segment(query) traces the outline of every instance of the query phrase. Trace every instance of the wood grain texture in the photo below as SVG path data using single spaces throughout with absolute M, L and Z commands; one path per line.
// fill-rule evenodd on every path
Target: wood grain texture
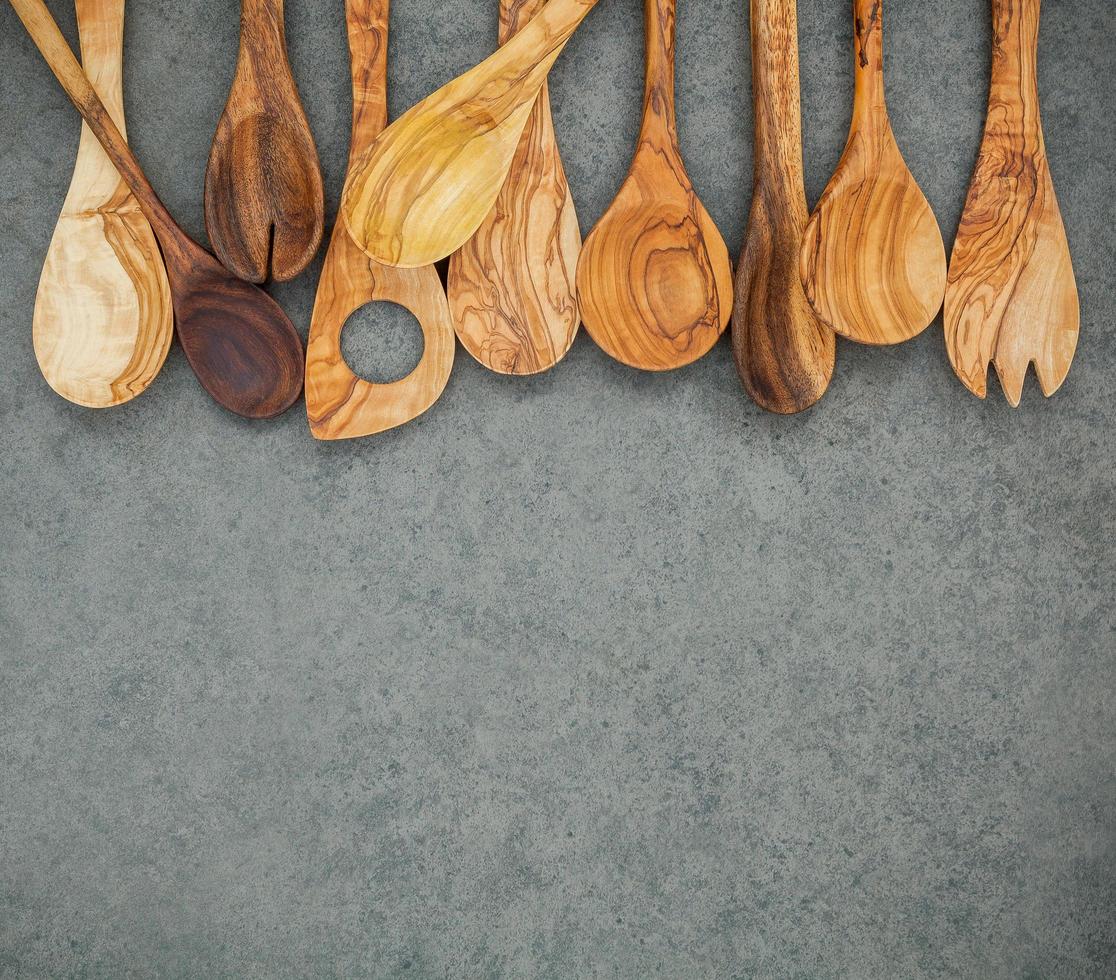
M 103 408 L 125 403 L 147 389 L 163 366 L 174 333 L 169 283 L 155 237 L 135 200 L 88 127 L 83 122 L 78 153 L 69 190 L 51 241 L 38 287 L 33 322 L 33 342 L 38 363 L 47 382 L 61 396 L 84 407 Z M 124 0 L 75 0 L 83 63 L 92 83 L 123 135 L 125 131 L 122 83 Z
M 354 240 L 367 254 L 387 265 L 412 267 L 431 264 L 452 254 L 470 238 L 491 211 L 513 161 L 524 129 L 549 71 L 571 34 L 598 0 L 549 0 L 529 24 L 480 64 L 427 97 L 389 126 L 352 166 L 341 209 Z
M 330 440 L 366 436 L 406 423 L 426 411 L 441 395 L 450 376 L 455 352 L 454 333 L 448 305 L 439 276 L 432 266 L 401 270 L 377 263 L 355 245 L 339 215 L 324 264 L 312 318 L 306 368 L 306 405 L 311 432 L 317 439 Z M 346 320 L 356 310 L 373 301 L 390 301 L 405 307 L 415 315 L 424 334 L 424 351 L 417 367 L 406 377 L 390 384 L 374 384 L 356 376 L 342 358 L 341 339 Z M 353 92 L 353 119 L 350 166 L 384 128 L 387 114 L 386 83 L 389 0 L 346 0 L 346 10 Z
M 287 59 L 283 0 L 242 0 L 240 45 L 234 80 L 214 137 L 205 178 L 204 208 L 207 233 L 215 252 L 225 266 L 246 281 L 289 280 L 297 276 L 316 255 L 324 232 L 324 193 L 317 151 Z
M 583 324 L 599 346 L 615 359 L 635 368 L 657 371 L 681 367 L 702 357 L 715 343 L 729 322 L 732 306 L 732 270 L 724 240 L 695 193 L 681 159 L 676 128 L 674 102 L 674 58 L 675 0 L 645 0 L 646 68 L 642 126 L 630 171 L 611 205 L 585 241 L 576 276 Z
M 852 125 L 844 153 L 806 228 L 801 258 L 801 273 L 806 294 L 818 315 L 836 331 L 852 340 L 869 344 L 889 344 L 903 342 L 922 332 L 936 317 L 944 296 L 946 269 L 944 245 L 935 216 L 904 161 L 893 134 L 884 96 L 882 22 L 882 0 L 854 0 L 856 86 Z
M 817 316 L 805 297 L 799 272 L 799 257 L 808 214 L 804 185 L 798 52 L 797 0 L 751 0 L 750 15 L 755 132 L 752 205 L 745 240 L 736 274 L 732 338 L 735 363 L 747 393 L 763 408 L 781 414 L 795 414 L 815 404 L 828 388 L 835 366 L 835 335 Z
M 483 365 L 501 374 L 528 375 L 548 370 L 564 357 L 574 340 L 580 321 L 576 297 L 575 274 L 582 241 L 577 217 L 555 138 L 547 86 L 544 82 L 494 207 L 470 240 L 450 258 L 447 287 L 455 329 L 466 350 Z M 545 0 L 500 0 L 500 43 L 506 43 L 538 10 Z
M 233 412 L 251 418 L 268 418 L 284 412 L 297 398 L 302 387 L 303 359 L 301 340 L 282 310 L 266 293 L 232 275 L 179 228 L 156 195 L 116 125 L 89 82 L 42 0 L 9 0 L 40 52 L 128 185 L 156 235 L 164 255 L 180 343 L 200 383 L 216 401 Z
M 1028 364 L 1033 363 L 1042 392 L 1049 397 L 1061 386 L 1069 371 L 1077 345 L 1080 325 L 1079 299 L 1066 236 L 1051 177 L 1041 121 L 1037 77 L 1037 52 L 1040 12 L 1040 0 L 993 0 L 993 50 L 990 95 L 983 139 L 951 259 L 945 303 L 945 337 L 953 369 L 968 389 L 981 398 L 986 396 L 988 363 L 994 364 L 1006 398 L 1014 406 L 1019 405 Z

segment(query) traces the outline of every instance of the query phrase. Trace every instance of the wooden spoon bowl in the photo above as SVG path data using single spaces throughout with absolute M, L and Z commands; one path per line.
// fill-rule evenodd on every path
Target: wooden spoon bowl
M 805 230 L 799 266 L 806 295 L 818 315 L 839 334 L 865 344 L 891 344 L 905 341 L 924 331 L 941 308 L 946 278 L 945 248 L 935 216 L 905 162 L 893 134 L 884 97 L 882 25 L 882 0 L 854 0 L 856 31 L 856 90 L 852 127 L 844 153 Z
M 312 260 L 320 245 L 324 223 L 324 192 L 316 149 L 287 59 L 284 24 L 283 0 L 242 0 L 240 52 L 233 84 L 213 140 L 205 178 L 204 210 L 208 237 L 222 263 L 244 280 L 260 283 L 271 277 L 282 282 L 293 278 Z
M 694 191 L 681 159 L 674 115 L 674 0 L 645 0 L 647 55 L 643 122 L 631 169 L 613 202 L 585 241 L 577 271 L 578 293 L 584 327 L 608 355 L 630 366 L 651 371 L 669 370 L 691 363 L 707 353 L 727 326 L 732 311 L 732 270 L 724 240 Z

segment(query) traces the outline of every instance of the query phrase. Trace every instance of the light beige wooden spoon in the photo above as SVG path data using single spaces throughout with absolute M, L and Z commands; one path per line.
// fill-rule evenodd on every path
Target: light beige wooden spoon
M 446 287 L 457 334 L 467 351 L 489 369 L 504 374 L 527 375 L 548 370 L 564 357 L 573 343 L 580 322 L 574 278 L 582 237 L 555 137 L 548 91 L 544 84 L 522 136 L 508 175 L 492 210 L 469 241 L 451 257 Z M 543 0 L 500 0 L 500 43 L 506 43 L 541 7 Z
M 450 255 L 472 236 L 492 208 L 513 161 L 522 134 L 549 70 L 575 29 L 599 0 L 549 0 L 529 24 L 487 59 L 427 97 L 390 125 L 353 165 L 341 208 L 355 242 L 369 255 L 385 264 L 406 267 L 428 265 Z
M 330 440 L 366 436 L 406 423 L 427 410 L 442 394 L 452 369 L 455 343 L 450 313 L 441 281 L 433 266 L 402 270 L 379 264 L 355 246 L 339 215 L 323 267 L 311 323 L 306 365 L 305 396 L 310 430 L 317 439 Z M 390 301 L 405 307 L 416 316 L 424 336 L 424 352 L 417 367 L 406 377 L 388 384 L 375 384 L 358 377 L 343 360 L 341 339 L 346 320 L 354 311 L 373 301 Z M 346 0 L 346 10 L 353 93 L 353 119 L 350 161 L 358 158 L 385 126 L 387 116 L 386 83 L 389 0 Z
M 981 398 L 986 396 L 988 364 L 994 365 L 1009 404 L 1019 405 L 1028 364 L 1033 363 L 1042 392 L 1050 397 L 1067 377 L 1077 345 L 1080 326 L 1079 300 L 1068 244 L 1052 181 L 1041 122 L 1037 78 L 1037 52 L 1040 12 L 1040 0 L 992 0 L 993 18 L 992 76 L 985 132 L 951 260 L 945 304 L 945 337 L 952 366 L 966 387 Z
M 934 214 L 903 159 L 892 130 L 884 94 L 882 21 L 882 0 L 853 0 L 855 25 L 855 102 L 849 138 L 837 169 L 817 205 L 804 234 L 800 269 L 806 296 L 820 317 L 839 333 L 855 341 L 870 344 L 895 344 L 917 336 L 931 323 L 941 308 L 946 282 L 945 246 Z
M 47 254 L 37 292 L 33 322 L 33 343 L 40 368 L 49 385 L 64 398 L 88 408 L 104 408 L 127 402 L 147 388 L 163 366 L 173 335 L 173 314 L 167 274 L 153 233 L 137 202 L 89 127 L 83 123 L 72 181 Z M 84 69 L 122 135 L 125 131 L 122 83 L 124 0 L 75 0 Z

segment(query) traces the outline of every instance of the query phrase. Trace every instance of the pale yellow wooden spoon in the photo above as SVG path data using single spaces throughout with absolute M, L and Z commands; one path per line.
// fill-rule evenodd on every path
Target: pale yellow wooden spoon
M 111 407 L 128 401 L 148 388 L 165 361 L 173 335 L 173 316 L 168 278 L 155 237 L 137 202 L 91 130 L 83 123 L 72 181 L 48 250 L 40 280 L 33 318 L 33 344 L 40 368 L 50 387 L 67 400 L 89 408 Z M 84 69 L 121 133 L 125 133 L 122 86 L 124 0 L 75 0 Z

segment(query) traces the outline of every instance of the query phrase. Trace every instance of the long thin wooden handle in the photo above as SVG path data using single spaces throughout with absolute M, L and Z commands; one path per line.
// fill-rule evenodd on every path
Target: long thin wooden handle
M 346 0 L 346 15 L 352 85 L 353 116 L 350 163 L 356 160 L 387 125 L 387 67 L 390 0 Z
M 886 108 L 883 69 L 883 20 L 882 0 L 853 0 L 855 40 L 855 83 L 854 112 L 860 117 Z
M 796 0 L 750 0 L 752 75 L 755 124 L 754 159 L 754 182 L 766 185 L 769 194 L 776 192 L 797 215 L 806 213 L 801 130 L 801 109 Z
M 143 212 L 157 233 L 177 240 L 183 235 L 152 188 L 125 140 L 79 64 L 43 0 L 10 0 L 11 4 L 49 66 L 135 196 Z
M 114 122 L 126 138 L 123 107 L 122 61 L 125 0 L 75 0 L 75 5 L 81 52 L 81 65 L 88 80 L 100 96 Z
M 645 0 L 645 29 L 646 39 L 644 111 L 639 143 L 658 143 L 665 136 L 672 146 L 677 144 L 674 88 L 675 84 L 675 26 L 676 0 Z
M 992 0 L 993 42 L 990 100 L 993 105 L 1012 108 L 1012 112 L 999 122 L 1011 125 L 1012 133 L 1026 147 L 1041 147 L 1043 143 L 1039 102 L 1037 67 L 1040 14 L 1040 0 Z

